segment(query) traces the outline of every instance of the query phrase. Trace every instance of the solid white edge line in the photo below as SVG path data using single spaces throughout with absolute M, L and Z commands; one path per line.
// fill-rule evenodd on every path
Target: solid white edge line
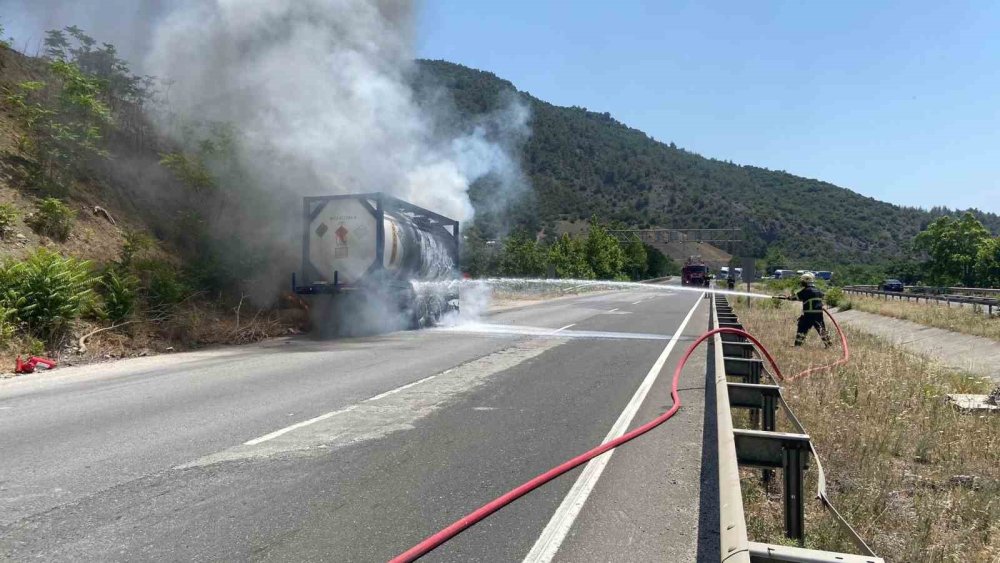
M 523 561 L 527 563 L 548 563 L 553 559 L 583 507 L 586 501 L 611 458 L 615 450 L 611 450 L 589 461 Z M 695 311 L 702 304 L 703 292 L 680 325 L 626 406 L 602 443 L 615 439 L 625 433 L 652 386 L 658 377 L 665 363 Z
M 355 410 L 359 405 L 355 404 L 345 408 L 323 414 L 308 420 L 300 422 L 278 430 L 257 438 L 247 441 L 242 445 L 252 446 L 265 442 L 297 429 L 325 420 L 334 416 Z M 420 384 L 435 378 L 439 374 L 435 374 L 401 386 L 366 399 L 361 402 L 368 402 L 377 400 L 391 395 Z M 441 373 L 447 373 L 452 370 L 449 369 Z

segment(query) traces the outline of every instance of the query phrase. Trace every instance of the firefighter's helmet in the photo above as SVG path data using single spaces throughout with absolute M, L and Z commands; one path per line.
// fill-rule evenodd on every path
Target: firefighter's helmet
M 815 274 L 810 272 L 806 272 L 801 275 L 800 279 L 802 283 L 810 284 L 815 282 Z

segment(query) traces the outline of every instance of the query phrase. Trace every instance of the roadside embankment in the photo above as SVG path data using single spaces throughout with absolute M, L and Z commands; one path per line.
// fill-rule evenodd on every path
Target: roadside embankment
M 930 327 L 986 338 L 1000 343 L 1000 316 L 988 316 L 985 312 L 974 307 L 957 305 L 951 306 L 945 303 L 929 302 L 914 302 L 898 300 L 886 300 L 856 295 L 850 295 L 845 298 L 845 305 L 842 309 L 848 308 L 909 321 Z
M 879 337 L 912 353 L 927 357 L 953 369 L 991 378 L 995 383 L 1000 383 L 1000 341 L 929 326 L 910 321 L 853 309 L 836 313 L 838 319 L 841 323 Z
M 815 442 L 825 470 L 828 490 L 835 506 L 886 561 L 997 561 L 1000 551 L 1000 416 L 961 412 L 945 402 L 947 393 L 988 393 L 993 385 L 983 379 L 956 371 L 929 359 L 913 355 L 901 347 L 852 326 L 846 327 L 852 355 L 849 364 L 785 384 L 785 398 Z M 829 364 L 841 354 L 839 348 L 824 350 L 813 332 L 803 348 L 792 348 L 798 307 L 761 305 L 754 301 L 752 308 L 736 305 L 744 326 L 763 341 L 787 373 L 796 373 L 808 367 Z M 745 501 L 752 540 L 782 541 L 780 473 L 768 488 L 762 487 L 759 471 L 745 471 L 743 482 Z M 817 503 L 807 503 L 808 546 L 845 551 L 851 548 L 836 524 Z M 815 483 L 815 470 L 806 477 Z

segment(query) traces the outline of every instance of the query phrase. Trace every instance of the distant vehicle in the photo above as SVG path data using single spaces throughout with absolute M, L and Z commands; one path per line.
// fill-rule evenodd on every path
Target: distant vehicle
M 879 286 L 880 290 L 888 292 L 904 292 L 904 283 L 896 279 L 887 279 L 882 282 Z
M 798 275 L 796 271 L 790 270 L 779 269 L 774 272 L 774 279 L 788 279 L 796 277 Z
M 696 257 L 690 257 L 682 268 L 682 285 L 708 286 L 710 282 L 709 270 L 706 264 Z
M 832 280 L 833 272 L 829 271 L 815 271 L 816 278 L 828 281 Z

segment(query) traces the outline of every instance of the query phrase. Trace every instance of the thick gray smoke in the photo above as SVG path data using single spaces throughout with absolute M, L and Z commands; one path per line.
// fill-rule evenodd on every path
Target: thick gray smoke
M 31 55 L 46 30 L 76 24 L 100 41 L 112 41 L 139 72 L 159 77 L 170 118 L 164 120 L 165 130 L 180 141 L 179 126 L 208 121 L 228 123 L 239 136 L 243 162 L 253 164 L 256 183 L 287 191 L 289 196 L 382 191 L 464 221 L 473 215 L 467 192 L 470 181 L 489 174 L 500 185 L 495 198 L 503 201 L 524 182 L 514 154 L 527 136 L 528 107 L 511 95 L 506 106 L 458 133 L 438 126 L 452 121 L 447 100 L 429 105 L 434 96 L 414 99 L 414 2 L 397 0 L 0 0 L 5 26 L 20 40 L 32 39 Z
M 208 241 L 209 253 L 191 243 L 191 252 L 207 255 L 259 305 L 270 303 L 298 267 L 302 196 L 382 191 L 466 223 L 474 215 L 468 188 L 478 178 L 487 178 L 488 198 L 478 197 L 479 205 L 496 212 L 524 187 L 517 154 L 529 134 L 527 105 L 512 92 L 495 112 L 470 119 L 460 118 L 446 92 L 418 74 L 413 44 L 415 14 L 412 2 L 403 0 L 2 0 L 3 13 L 16 12 L 19 17 L 5 20 L 11 33 L 42 37 L 45 29 L 77 25 L 100 41 L 114 41 L 138 73 L 156 77 L 160 83 L 157 121 L 162 133 L 173 140 L 166 150 L 197 154 L 207 131 L 230 131 L 236 153 L 206 163 L 220 178 L 218 192 L 201 197 L 178 189 L 169 172 L 146 154 L 135 160 L 117 157 L 110 166 L 128 172 L 120 190 L 141 199 L 141 208 L 156 210 L 170 229 L 188 234 L 187 239 Z M 178 220 L 196 209 L 208 236 Z
M 168 108 L 186 118 L 235 124 L 258 178 L 299 195 L 382 191 L 464 221 L 474 214 L 467 192 L 470 182 L 489 173 L 511 185 L 520 179 L 508 142 L 526 137 L 527 110 L 515 101 L 474 129 L 455 136 L 439 136 L 436 112 L 414 99 L 412 36 L 413 12 L 409 2 L 376 0 L 194 0 L 182 3 L 154 28 L 151 53 L 145 58 L 144 71 L 170 81 L 166 93 Z

